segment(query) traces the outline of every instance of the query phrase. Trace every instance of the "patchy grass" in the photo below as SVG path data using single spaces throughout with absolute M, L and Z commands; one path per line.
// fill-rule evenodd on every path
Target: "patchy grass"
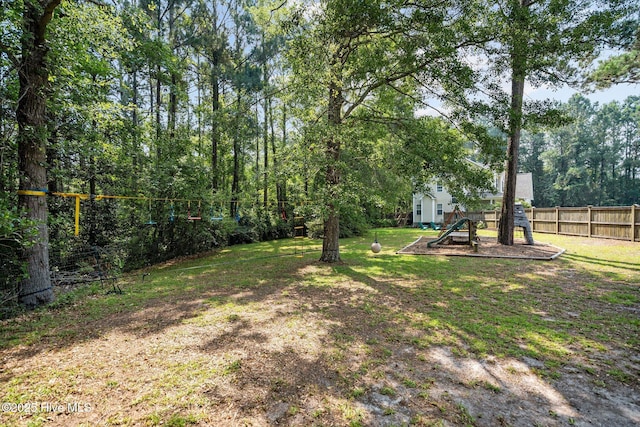
M 614 395 L 622 389 L 637 396 L 639 375 L 640 244 L 540 235 L 534 238 L 566 248 L 566 254 L 552 262 L 478 258 L 402 256 L 393 253 L 426 232 L 406 229 L 376 229 L 383 251 L 375 255 L 369 249 L 373 236 L 342 240 L 342 264 L 327 265 L 317 262 L 320 242 L 306 242 L 304 257 L 289 256 L 299 250 L 299 241 L 287 240 L 232 247 L 205 257 L 173 261 L 129 275 L 120 281 L 125 295 L 105 295 L 100 286 L 86 287 L 59 298 L 55 304 L 0 323 L 0 401 L 24 405 L 30 402 L 89 405 L 91 411 L 51 411 L 41 405 L 36 413 L 8 410 L 1 414 L 0 425 L 95 425 L 267 425 L 368 425 L 385 420 L 386 425 L 475 425 L 478 420 L 494 425 L 576 422 L 584 416 L 573 410 L 569 388 L 579 378 Z M 633 424 L 633 407 L 617 420 Z M 536 384 L 535 391 L 518 389 L 523 383 Z M 497 407 L 491 407 L 480 395 L 490 395 Z M 529 405 L 521 396 L 534 394 Z

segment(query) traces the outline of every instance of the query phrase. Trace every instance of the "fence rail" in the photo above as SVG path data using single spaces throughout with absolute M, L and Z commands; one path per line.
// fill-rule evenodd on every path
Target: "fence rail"
M 640 205 L 619 207 L 595 207 L 591 206 L 583 207 L 530 208 L 525 210 L 534 232 L 600 238 L 623 240 L 636 242 L 640 241 Z M 475 220 L 481 220 L 490 228 L 498 229 L 500 217 L 500 211 L 486 211 L 470 212 L 466 215 Z

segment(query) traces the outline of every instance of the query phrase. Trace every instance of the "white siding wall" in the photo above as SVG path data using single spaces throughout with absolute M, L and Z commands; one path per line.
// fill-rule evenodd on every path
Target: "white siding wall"
M 439 192 L 437 184 L 432 184 L 429 189 L 433 197 L 419 193 L 413 195 L 413 217 L 414 225 L 421 221 L 424 225 L 431 222 L 440 223 L 444 222 L 444 213 L 453 211 L 455 204 L 451 204 L 452 196 L 443 186 Z M 438 205 L 442 205 L 442 213 L 438 215 Z M 418 214 L 418 204 L 421 208 L 421 215 Z

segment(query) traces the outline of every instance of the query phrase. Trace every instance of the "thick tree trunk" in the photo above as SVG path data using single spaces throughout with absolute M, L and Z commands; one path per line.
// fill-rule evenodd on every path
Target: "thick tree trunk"
M 513 245 L 514 226 L 515 192 L 517 172 L 517 161 L 510 160 L 515 155 L 517 159 L 519 137 L 519 133 L 517 137 L 511 136 L 508 138 L 507 153 L 508 160 L 506 162 L 504 190 L 498 234 L 498 243 L 505 245 Z
M 327 159 L 326 180 L 327 190 L 327 216 L 324 223 L 324 232 L 322 252 L 320 261 L 331 263 L 340 261 L 339 242 L 339 215 L 335 205 L 335 201 L 338 194 L 338 186 L 340 182 L 340 172 L 338 163 L 340 158 L 340 142 L 338 132 L 338 128 L 341 123 L 342 117 L 341 118 L 343 100 L 341 91 L 337 84 L 332 82 L 329 88 L 328 122 L 330 127 L 330 135 L 327 139 L 326 153 Z
M 511 57 L 512 65 L 512 78 L 511 101 L 509 116 L 509 134 L 507 144 L 507 157 L 505 169 L 505 177 L 503 197 L 501 212 L 501 218 L 498 231 L 498 243 L 505 245 L 513 245 L 515 199 L 517 172 L 519 147 L 521 134 L 523 100 L 526 70 L 526 57 L 524 51 L 526 48 L 526 42 L 515 44 Z
M 38 1 L 24 1 L 24 33 L 22 43 L 22 56 L 19 72 L 20 95 L 16 115 L 19 129 L 18 142 L 19 169 L 20 173 L 19 188 L 23 191 L 39 191 L 47 189 L 46 156 L 47 130 L 46 119 L 46 91 L 48 83 L 48 71 L 46 61 L 47 49 L 45 45 L 45 35 L 46 29 L 60 0 Z M 37 223 L 37 232 L 35 244 L 25 249 L 25 257 L 27 264 L 28 277 L 21 283 L 19 300 L 24 305 L 30 308 L 53 301 L 54 296 L 50 279 L 47 216 L 47 197 L 22 194 L 19 197 L 19 206 L 25 210 L 27 218 Z

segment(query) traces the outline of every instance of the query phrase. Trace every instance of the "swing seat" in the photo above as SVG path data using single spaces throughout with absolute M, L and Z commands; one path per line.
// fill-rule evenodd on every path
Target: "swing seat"
M 198 203 L 198 209 L 197 216 L 192 216 L 191 213 L 191 201 L 188 201 L 187 216 L 187 220 L 190 221 L 195 221 L 200 220 L 202 219 L 201 214 L 201 205 L 199 201 Z
M 152 220 L 150 220 L 146 222 L 143 224 L 146 226 L 156 226 L 157 224 L 157 222 Z
M 223 216 L 213 216 L 211 217 L 210 218 L 210 219 L 212 222 L 219 221 L 223 220 Z

